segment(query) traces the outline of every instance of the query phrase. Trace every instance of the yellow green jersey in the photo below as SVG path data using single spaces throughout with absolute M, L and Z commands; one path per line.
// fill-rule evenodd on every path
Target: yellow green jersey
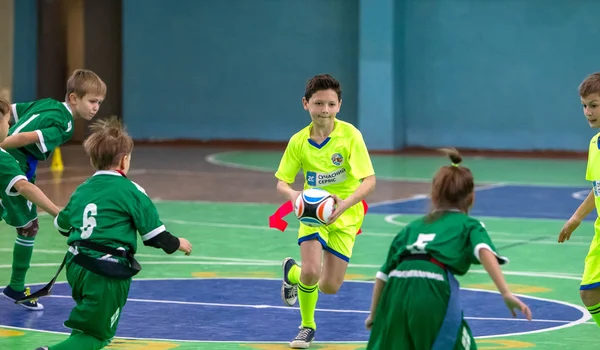
M 335 119 L 332 133 L 320 145 L 310 139 L 310 134 L 313 123 L 302 129 L 291 137 L 279 164 L 275 177 L 280 180 L 290 184 L 294 182 L 297 174 L 302 168 L 304 177 L 304 189 L 319 187 L 344 199 L 350 195 L 359 187 L 361 180 L 375 174 L 369 154 L 361 133 L 356 127 L 349 123 Z
M 600 132 L 590 139 L 587 164 L 586 175 L 586 180 L 591 181 L 592 183 L 592 189 L 594 193 L 595 199 L 595 206 L 599 216 L 599 219 L 596 219 L 595 228 L 598 233 L 600 230 L 600 150 L 598 142 L 600 136 Z

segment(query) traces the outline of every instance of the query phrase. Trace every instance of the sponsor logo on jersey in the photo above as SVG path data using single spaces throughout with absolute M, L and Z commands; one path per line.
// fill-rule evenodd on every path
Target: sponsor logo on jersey
M 328 173 L 321 173 L 317 172 L 307 171 L 306 178 L 307 184 L 311 186 L 316 186 L 318 187 L 331 185 L 340 183 L 346 180 L 347 176 L 346 169 L 342 168 Z
M 339 153 L 334 153 L 331 158 L 332 163 L 337 166 L 341 166 L 343 164 L 344 160 L 343 156 Z
M 597 197 L 600 196 L 600 182 L 598 181 L 593 181 L 592 183 L 594 195 Z

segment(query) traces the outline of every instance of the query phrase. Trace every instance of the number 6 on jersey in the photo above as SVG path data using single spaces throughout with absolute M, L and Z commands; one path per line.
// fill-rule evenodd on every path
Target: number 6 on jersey
M 90 203 L 84 208 L 83 219 L 83 224 L 81 228 L 81 239 L 87 239 L 92 235 L 93 231 L 96 226 L 96 220 L 94 216 L 97 215 L 97 207 L 95 203 Z

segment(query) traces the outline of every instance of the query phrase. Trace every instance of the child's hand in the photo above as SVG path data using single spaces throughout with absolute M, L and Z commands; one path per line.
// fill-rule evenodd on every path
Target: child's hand
M 572 217 L 565 223 L 559 234 L 558 242 L 562 244 L 565 240 L 569 240 L 570 236 L 581 223 L 581 222 L 582 221 Z
M 525 316 L 528 320 L 532 320 L 532 315 L 531 311 L 527 305 L 525 304 L 515 296 L 509 293 L 509 294 L 503 296 L 504 301 L 506 305 L 509 309 L 514 318 L 515 316 L 516 318 L 516 313 L 513 309 L 519 309 Z
M 328 224 L 332 223 L 348 209 L 348 205 L 347 202 L 341 199 L 337 196 L 333 194 L 331 195 L 335 202 L 335 207 L 329 219 Z
M 302 191 L 293 191 L 291 192 L 290 193 L 290 197 L 289 197 L 292 204 L 295 206 L 296 201 L 299 195 L 300 196 L 302 193 Z
M 373 315 L 372 317 L 371 313 L 365 321 L 365 326 L 367 330 L 371 330 L 373 323 L 373 319 L 374 321 Z
M 190 242 L 187 239 L 183 238 L 179 238 L 180 244 L 178 250 L 184 252 L 186 256 L 189 256 L 191 254 L 192 250 L 192 246 Z

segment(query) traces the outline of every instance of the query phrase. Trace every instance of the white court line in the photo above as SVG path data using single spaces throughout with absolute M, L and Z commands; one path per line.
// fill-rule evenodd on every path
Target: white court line
M 274 309 L 292 311 L 299 311 L 300 307 L 292 307 L 275 305 L 257 304 L 259 305 L 247 304 L 217 303 L 207 302 L 196 302 L 180 301 L 151 299 L 146 299 L 128 298 L 127 301 L 130 302 L 151 303 L 166 304 L 189 305 L 200 306 L 221 307 L 238 308 L 265 309 Z M 529 320 L 520 318 L 508 318 L 486 317 L 464 317 L 466 320 L 506 321 L 510 322 L 517 321 L 517 322 L 524 321 L 529 322 Z M 326 309 L 316 308 L 315 311 L 320 312 L 343 313 L 348 313 L 369 314 L 370 310 L 357 310 L 335 309 Z M 558 323 L 563 324 L 573 322 L 573 321 L 568 320 L 531 319 L 531 322 Z M 71 295 L 51 295 L 48 297 L 71 299 Z
M 585 324 L 591 317 L 585 308 L 577 305 L 557 300 L 543 298 L 525 295 L 515 294 L 525 299 L 533 299 L 553 303 L 561 304 L 576 309 L 582 313 L 582 317 L 578 320 L 572 321 L 548 320 L 538 320 L 541 322 L 547 322 L 560 321 L 555 323 L 561 323 L 561 325 L 538 330 L 495 335 L 475 337 L 477 339 L 481 339 L 538 333 L 546 332 L 575 326 L 581 324 Z M 267 305 L 224 304 L 210 303 L 205 303 L 177 301 L 151 300 L 147 299 L 127 299 L 133 301 L 137 300 L 143 302 L 184 304 L 189 305 L 198 305 L 211 304 L 208 306 L 241 307 L 264 308 L 271 307 Z M 235 278 L 231 277 L 229 278 L 147 278 L 133 279 L 141 281 L 167 280 L 196 280 L 200 279 L 207 280 L 280 280 L 275 278 Z M 12 329 L 27 330 L 51 333 L 61 333 L 56 332 L 0 325 L 2 327 Z M 499 292 L 472 288 L 461 288 L 465 290 L 476 291 L 485 293 L 500 294 Z M 186 340 L 170 339 L 134 338 L 141 340 L 160 340 L 181 342 Z M 368 313 L 368 311 L 346 310 L 338 310 L 338 311 L 347 313 L 349 312 Z M 371 281 L 356 281 L 350 280 L 346 283 L 374 283 Z M 281 306 L 271 306 L 277 309 L 299 309 Z M 521 322 L 521 319 L 506 318 L 507 321 L 516 321 Z M 56 295 L 57 298 L 71 298 L 68 296 Z M 504 320 L 504 318 L 489 318 L 489 320 Z M 249 343 L 266 343 L 261 341 L 246 342 Z M 208 341 L 217 343 L 222 342 L 232 342 L 230 341 Z M 187 342 L 200 342 L 203 340 L 197 340 L 191 341 L 187 340 Z M 334 309 L 319 309 L 325 311 L 336 310 Z M 66 284 L 66 282 L 57 282 L 57 284 Z M 338 343 L 349 343 L 346 340 Z M 45 285 L 45 283 L 34 284 L 37 285 Z M 355 341 L 359 344 L 365 342 Z
M 262 262 L 257 262 L 252 260 L 244 261 L 240 259 L 242 261 L 151 261 L 139 260 L 140 264 L 147 265 L 200 265 L 223 266 L 281 266 L 281 260 L 266 260 Z M 503 270 L 504 275 L 527 277 L 558 279 L 581 281 L 581 274 L 555 272 L 542 272 L 520 271 L 511 271 Z M 347 267 L 354 268 L 379 269 L 382 264 L 356 264 L 350 263 Z M 29 265 L 32 267 L 57 267 L 61 264 L 57 263 L 33 263 Z M 486 270 L 480 269 L 470 269 L 468 273 L 487 274 Z M 10 269 L 13 265 L 6 264 L 0 265 L 0 269 Z M 357 279 L 352 282 L 359 282 Z

